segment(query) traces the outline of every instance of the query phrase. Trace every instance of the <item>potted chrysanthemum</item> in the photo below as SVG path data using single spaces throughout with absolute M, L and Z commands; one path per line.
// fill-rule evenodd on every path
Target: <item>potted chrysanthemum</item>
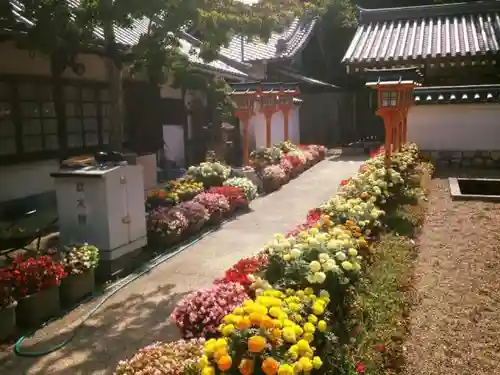
M 95 288 L 95 269 L 98 265 L 99 261 L 99 249 L 93 245 L 84 244 L 78 245 L 66 246 L 61 253 L 61 259 L 65 272 L 69 275 L 61 282 L 60 292 L 61 302 L 65 305 L 72 305 L 93 292 Z
M 17 304 L 14 298 L 13 279 L 13 272 L 8 268 L 2 268 L 0 271 L 0 342 L 12 335 L 15 331 L 16 327 L 16 316 L 15 311 Z

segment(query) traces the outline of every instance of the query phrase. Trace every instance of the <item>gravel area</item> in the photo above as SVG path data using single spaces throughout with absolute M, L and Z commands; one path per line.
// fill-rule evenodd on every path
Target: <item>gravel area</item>
M 274 193 L 254 201 L 251 206 L 253 211 L 226 224 L 218 231 L 204 238 L 185 251 L 154 269 L 148 274 L 129 285 L 114 296 L 93 316 L 84 323 L 75 339 L 61 350 L 41 358 L 16 358 L 10 351 L 0 352 L 0 375 L 97 375 L 112 374 L 118 361 L 131 356 L 139 349 L 156 341 L 167 341 L 179 338 L 178 329 L 167 321 L 177 301 L 191 291 L 208 286 L 227 269 L 241 258 L 256 253 L 276 233 L 284 233 L 304 221 L 308 210 L 322 203 L 334 194 L 341 181 L 354 175 L 367 157 L 343 157 L 323 161 Z M 38 332 L 27 344 L 28 350 L 43 350 L 68 338 L 72 329 L 99 301 L 95 301 L 79 308 L 61 319 L 50 324 Z
M 475 201 L 451 201 L 447 178 L 437 178 L 432 181 L 430 199 L 427 216 L 419 240 L 420 251 L 416 266 L 416 289 L 418 296 L 418 302 L 409 317 L 411 329 L 410 336 L 405 346 L 407 366 L 403 375 L 485 375 L 500 374 L 500 204 Z

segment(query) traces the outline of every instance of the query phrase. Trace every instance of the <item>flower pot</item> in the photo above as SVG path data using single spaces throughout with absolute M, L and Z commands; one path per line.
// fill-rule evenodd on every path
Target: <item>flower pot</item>
M 209 225 L 216 225 L 220 224 L 223 218 L 223 212 L 219 211 L 212 213 L 208 222 Z
M 192 224 L 189 226 L 185 232 L 186 237 L 188 237 L 196 234 L 199 233 L 205 224 L 205 221 L 199 221 L 198 223 Z
M 228 218 L 234 215 L 235 210 L 236 212 L 237 207 L 235 206 L 230 206 L 230 209 L 228 211 L 224 212 L 223 216 L 224 218 Z
M 269 193 L 273 192 L 277 190 L 281 187 L 281 181 L 277 180 L 270 179 L 266 179 L 264 180 L 263 181 L 263 189 L 265 193 Z
M 23 327 L 35 327 L 43 323 L 52 317 L 56 316 L 60 311 L 59 287 L 51 287 L 51 288 L 45 289 L 35 294 L 24 297 L 19 300 L 16 309 L 16 318 L 17 324 Z
M 94 291 L 95 287 L 95 273 L 93 268 L 92 268 L 80 274 L 70 275 L 62 280 L 60 288 L 60 293 L 61 303 L 66 306 L 70 306 L 75 304 L 80 301 L 85 297 L 89 295 Z
M 4 341 L 15 333 L 16 329 L 16 310 L 17 302 L 10 303 L 10 305 L 0 309 L 0 342 Z
M 169 247 L 174 245 L 180 241 L 181 236 L 174 233 L 167 234 L 167 233 L 154 232 L 150 232 L 148 235 L 148 245 L 154 248 Z

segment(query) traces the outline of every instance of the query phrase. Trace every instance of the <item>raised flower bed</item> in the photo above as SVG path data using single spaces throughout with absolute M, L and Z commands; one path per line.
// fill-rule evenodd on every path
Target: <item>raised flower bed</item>
M 204 353 L 198 356 L 201 373 L 207 375 L 222 373 L 233 374 L 269 374 L 291 375 L 301 373 L 341 373 L 350 374 L 363 373 L 365 366 L 360 358 L 355 356 L 357 338 L 360 334 L 355 296 L 367 262 L 375 261 L 371 254 L 373 243 L 377 241 L 379 233 L 392 230 L 382 221 L 385 215 L 403 202 L 420 195 L 419 187 L 413 183 L 419 161 L 418 150 L 410 144 L 399 154 L 394 154 L 391 168 L 385 168 L 383 155 L 376 155 L 363 166 L 355 177 L 344 182 L 337 195 L 320 207 L 309 212 L 308 222 L 300 226 L 286 236 L 279 234 L 264 247 L 265 264 L 249 266 L 248 274 L 240 263 L 227 271 L 225 277 L 215 281 L 216 286 L 240 284 L 251 298 L 232 308 L 226 315 L 212 313 L 212 304 L 204 302 L 204 291 L 194 292 L 190 300 L 180 303 L 181 319 L 174 319 L 182 328 L 194 326 L 188 330 L 190 335 L 202 335 L 209 340 L 204 344 Z M 235 299 L 219 295 L 209 300 L 225 308 Z M 203 332 L 203 322 L 209 322 L 210 332 Z

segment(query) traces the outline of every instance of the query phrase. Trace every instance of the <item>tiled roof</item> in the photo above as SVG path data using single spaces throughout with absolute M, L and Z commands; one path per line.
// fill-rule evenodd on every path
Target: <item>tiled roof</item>
M 212 69 L 219 72 L 225 73 L 229 73 L 233 75 L 238 77 L 245 78 L 249 77 L 247 73 L 241 71 L 231 66 L 220 60 L 215 60 L 210 62 L 206 62 L 198 56 L 199 51 L 198 47 L 194 46 L 186 40 L 180 39 L 180 48 L 182 52 L 189 56 L 190 61 L 194 64 L 202 66 L 207 66 Z M 191 51 L 195 51 L 194 55 Z
M 417 67 L 406 67 L 404 68 L 382 69 L 364 69 L 363 76 L 366 81 L 366 86 L 372 87 L 379 85 L 390 85 L 411 84 L 420 85 L 420 83 L 423 79 L 423 75 Z
M 418 105 L 431 104 L 453 104 L 476 103 L 500 103 L 500 85 L 484 85 L 462 86 L 439 86 L 414 88 L 413 93 L 414 103 Z
M 233 90 L 233 93 L 256 93 L 260 89 L 265 93 L 278 93 L 282 90 L 286 93 L 295 93 L 299 92 L 298 83 L 294 82 L 261 82 L 260 81 L 256 82 L 234 83 L 230 85 Z
M 180 39 L 181 47 L 181 51 L 189 56 L 189 60 L 194 64 L 216 72 L 226 73 L 240 78 L 247 77 L 249 75 L 219 60 L 215 60 L 211 62 L 206 62 L 194 54 L 189 53 L 191 46 L 189 42 Z M 130 28 L 126 28 L 114 27 L 116 41 L 120 44 L 126 46 L 130 46 L 138 43 L 141 36 L 147 32 L 150 20 L 146 18 L 139 20 L 135 20 Z M 15 16 L 19 17 L 17 21 L 27 24 L 28 26 L 32 24 L 31 21 L 25 19 L 20 16 L 22 4 L 15 0 L 10 0 L 14 8 Z M 102 28 L 98 27 L 94 30 L 96 38 L 104 39 L 104 34 Z M 70 6 L 78 7 L 80 2 L 79 0 L 67 0 Z
M 244 40 L 239 36 L 234 36 L 231 41 L 228 47 L 221 48 L 220 53 L 224 56 L 236 61 L 253 61 L 291 58 L 299 52 L 305 46 L 311 35 L 317 20 L 306 15 L 303 19 L 296 18 L 282 33 L 273 33 L 267 43 L 258 40 L 250 41 Z
M 422 59 L 436 59 L 466 56 L 485 56 L 491 54 L 498 54 L 500 50 L 500 1 L 490 0 L 485 2 L 448 4 L 395 8 L 373 9 L 359 9 L 359 18 L 360 24 L 354 37 L 343 59 L 345 64 L 382 65 L 389 62 L 393 65 L 404 64 L 408 62 L 422 61 Z
M 330 88 L 339 89 L 339 87 L 329 83 L 310 77 L 305 76 L 293 70 L 279 67 L 275 67 L 276 71 L 281 74 L 292 78 L 302 83 L 308 84 L 309 85 L 326 87 Z

